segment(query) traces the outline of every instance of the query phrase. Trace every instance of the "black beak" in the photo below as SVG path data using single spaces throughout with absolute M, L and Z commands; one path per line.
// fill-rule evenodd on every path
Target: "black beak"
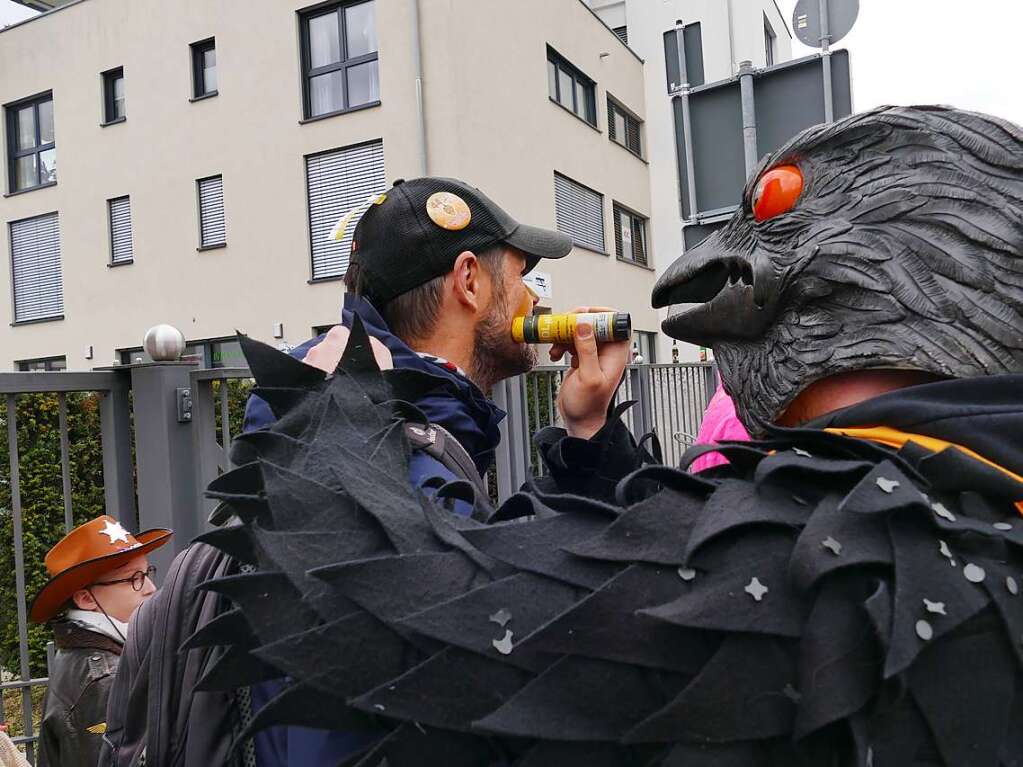
M 652 302 L 654 308 L 672 307 L 668 317 L 662 324 L 662 330 L 671 337 L 709 347 L 720 341 L 752 339 L 759 338 L 774 319 L 777 277 L 770 268 L 744 256 L 722 251 L 719 233 L 715 233 L 695 248 L 682 255 L 658 281 L 653 291 Z

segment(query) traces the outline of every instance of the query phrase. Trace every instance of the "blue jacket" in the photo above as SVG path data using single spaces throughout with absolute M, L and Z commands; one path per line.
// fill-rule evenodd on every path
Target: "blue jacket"
M 432 361 L 420 357 L 390 331 L 374 307 L 364 299 L 346 293 L 342 313 L 342 324 L 350 328 L 355 313 L 359 315 L 370 335 L 380 340 L 390 350 L 395 368 L 412 368 L 445 378 L 450 384 L 414 403 L 432 423 L 438 424 L 454 435 L 472 457 L 482 475 L 489 466 L 500 438 L 498 426 L 505 415 L 467 378 Z M 320 730 L 297 727 L 272 727 L 258 733 L 254 738 L 257 767 L 293 767 L 297 765 L 333 765 L 369 745 L 374 738 L 363 734 Z M 438 476 L 450 480 L 457 478 L 436 459 L 421 451 L 413 451 L 409 465 L 409 479 L 413 485 L 421 487 L 427 480 Z M 252 396 L 247 403 L 244 424 L 246 432 L 270 426 L 275 418 L 264 400 Z M 257 711 L 284 688 L 285 684 L 283 680 L 260 684 L 251 688 L 253 712 Z M 302 360 L 309 349 L 323 339 L 322 335 L 291 350 L 292 356 Z M 455 513 L 467 515 L 473 510 L 468 504 L 456 501 Z

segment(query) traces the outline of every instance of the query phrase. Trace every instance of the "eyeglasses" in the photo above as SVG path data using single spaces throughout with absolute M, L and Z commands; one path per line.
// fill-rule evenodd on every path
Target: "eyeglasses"
M 157 571 L 156 565 L 151 565 L 144 571 L 136 571 L 131 577 L 109 581 L 97 581 L 95 585 L 113 585 L 123 583 L 131 583 L 133 590 L 139 592 L 144 588 L 146 579 L 153 579 Z

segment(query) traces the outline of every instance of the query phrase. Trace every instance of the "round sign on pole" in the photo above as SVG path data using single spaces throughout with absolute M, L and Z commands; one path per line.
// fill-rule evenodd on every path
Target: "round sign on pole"
M 805 45 L 816 48 L 822 47 L 821 14 L 821 0 L 799 0 L 793 13 L 792 23 L 795 36 Z M 828 19 L 827 26 L 830 44 L 835 44 L 850 31 L 856 20 L 859 9 L 859 0 L 826 0 Z

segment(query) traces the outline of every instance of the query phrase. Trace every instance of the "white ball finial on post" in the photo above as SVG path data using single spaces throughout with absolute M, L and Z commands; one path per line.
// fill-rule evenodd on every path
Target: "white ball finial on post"
M 185 349 L 185 340 L 183 334 L 176 328 L 167 324 L 159 324 L 152 327 L 146 332 L 143 342 L 143 348 L 153 361 L 178 361 Z

